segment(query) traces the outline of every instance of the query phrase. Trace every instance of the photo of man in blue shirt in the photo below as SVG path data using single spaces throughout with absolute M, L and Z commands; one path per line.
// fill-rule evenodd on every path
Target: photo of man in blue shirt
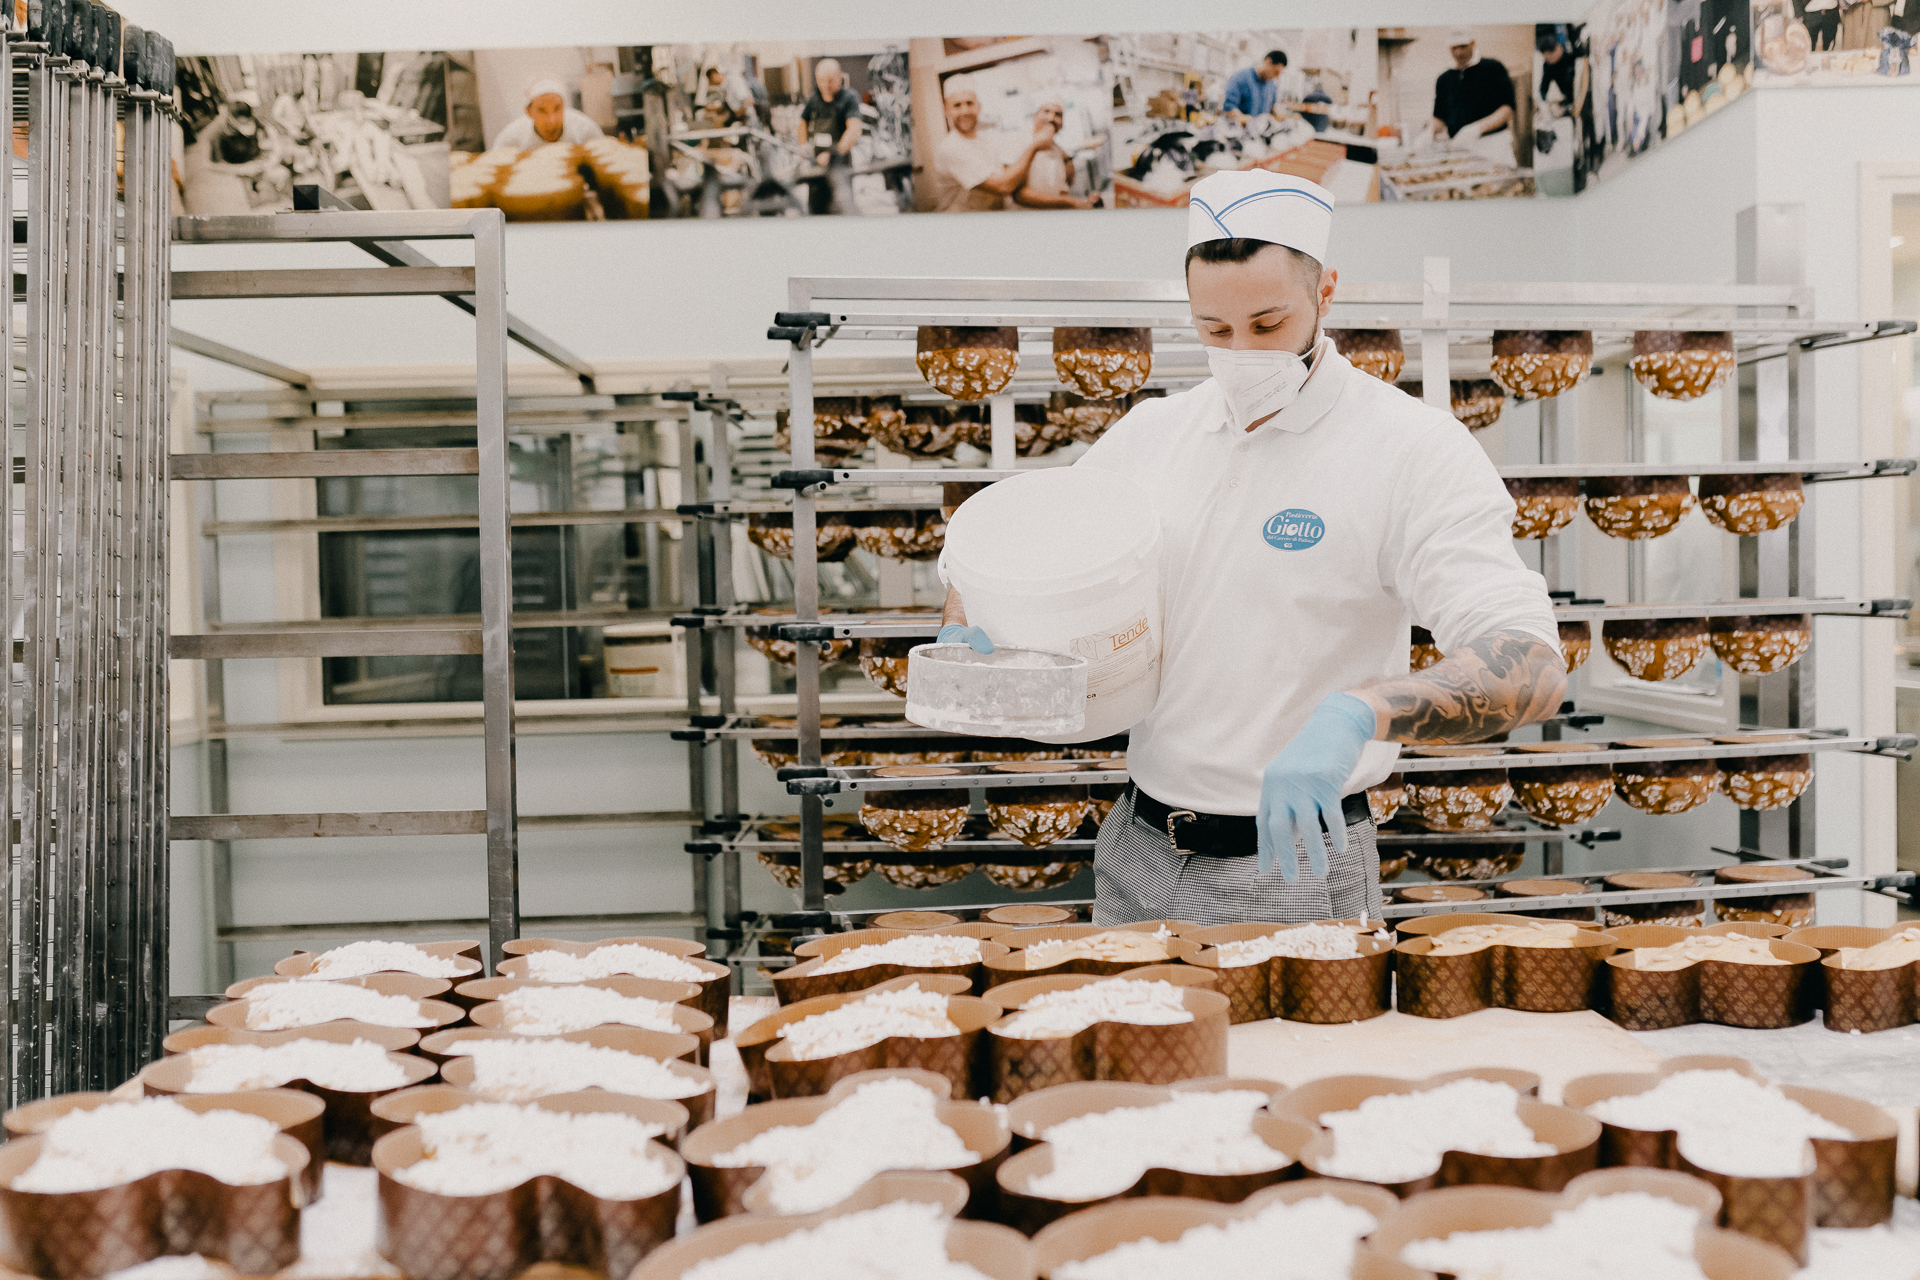
M 1267 53 L 1259 64 L 1235 72 L 1228 80 L 1223 101 L 1223 115 L 1239 123 L 1273 112 L 1279 97 L 1279 79 L 1289 64 L 1285 51 L 1275 50 Z

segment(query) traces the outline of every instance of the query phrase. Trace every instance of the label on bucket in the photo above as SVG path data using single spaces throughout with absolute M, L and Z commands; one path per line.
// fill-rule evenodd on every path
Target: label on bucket
M 1073 639 L 1067 651 L 1088 661 L 1087 697 L 1091 700 L 1123 689 L 1154 670 L 1159 658 L 1158 645 L 1146 612 L 1142 611 L 1119 626 Z

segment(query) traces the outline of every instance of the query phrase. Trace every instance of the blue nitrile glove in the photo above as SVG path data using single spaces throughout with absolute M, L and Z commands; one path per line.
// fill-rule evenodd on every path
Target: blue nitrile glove
M 993 654 L 995 646 L 982 628 L 956 623 L 950 623 L 943 626 L 937 634 L 937 643 L 944 644 L 965 643 L 978 653 L 985 654 Z
M 1323 822 L 1339 853 L 1346 851 L 1346 827 L 1342 812 L 1342 788 L 1376 729 L 1376 714 L 1368 704 L 1349 693 L 1335 692 L 1322 699 L 1303 728 L 1264 769 L 1257 822 L 1259 871 L 1270 872 L 1276 862 L 1285 881 L 1295 881 L 1299 873 L 1296 839 L 1305 843 L 1314 876 L 1328 875 L 1327 854 L 1321 831 Z

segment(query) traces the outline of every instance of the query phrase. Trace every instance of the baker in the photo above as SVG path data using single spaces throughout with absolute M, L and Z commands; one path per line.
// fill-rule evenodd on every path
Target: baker
M 1213 376 L 1192 390 L 1139 404 L 1109 430 L 1076 464 L 1122 473 L 1150 495 L 1162 534 L 1162 672 L 1157 704 L 1130 732 L 1128 791 L 1102 824 L 1096 847 L 1096 924 L 1175 917 L 1205 924 L 1349 917 L 1378 910 L 1378 855 L 1364 790 L 1389 776 L 1400 744 L 1479 742 L 1554 713 L 1565 690 L 1565 669 L 1546 583 L 1517 557 L 1511 535 L 1513 503 L 1487 455 L 1454 417 L 1352 368 L 1321 329 L 1338 281 L 1326 263 L 1334 197 L 1311 181 L 1255 170 L 1211 175 L 1191 188 L 1186 269 L 1192 316 Z M 991 638 L 965 623 L 964 602 L 950 592 L 940 639 L 990 651 Z M 1410 624 L 1429 628 L 1446 659 L 1416 674 L 1408 674 Z
M 497 134 L 492 144 L 494 150 L 525 151 L 542 145 L 562 142 L 578 144 L 603 136 L 602 130 L 590 117 L 568 105 L 566 89 L 559 81 L 548 78 L 539 78 L 529 82 L 524 91 L 525 114 L 513 120 Z
M 1446 136 L 1454 145 L 1489 160 L 1510 166 L 1516 163 L 1511 126 L 1515 118 L 1516 97 L 1512 80 L 1504 65 L 1478 56 L 1475 38 L 1466 29 L 1454 29 L 1446 38 L 1454 65 L 1440 74 L 1436 80 L 1431 129 L 1435 137 Z

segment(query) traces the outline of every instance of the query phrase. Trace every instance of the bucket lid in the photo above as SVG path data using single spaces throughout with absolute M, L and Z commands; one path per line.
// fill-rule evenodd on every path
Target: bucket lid
M 1030 471 L 990 486 L 960 507 L 948 523 L 943 564 L 952 576 L 1001 594 L 1036 595 L 1067 591 L 1129 576 L 1158 551 L 1160 533 L 1150 496 L 1141 486 L 1118 473 L 1082 466 Z

